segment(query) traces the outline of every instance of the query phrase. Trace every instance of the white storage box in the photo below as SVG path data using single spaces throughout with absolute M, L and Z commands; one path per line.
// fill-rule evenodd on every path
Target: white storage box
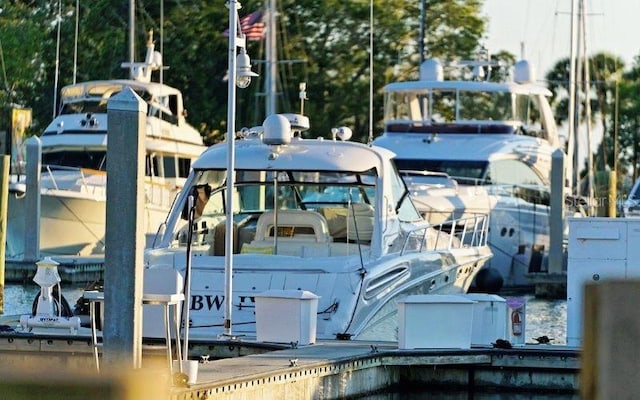
M 296 290 L 269 290 L 255 296 L 256 331 L 257 341 L 262 342 L 290 343 L 295 341 L 300 345 L 305 345 L 315 343 L 316 339 L 317 311 L 319 296 L 308 291 Z
M 480 346 L 491 345 L 498 339 L 509 340 L 507 333 L 507 307 L 506 300 L 498 295 L 481 293 L 473 293 L 463 296 L 476 302 L 473 307 L 473 320 L 472 327 L 471 344 Z
M 143 294 L 150 294 L 167 295 L 183 293 L 183 278 L 181 274 L 172 268 L 146 268 L 143 273 Z M 144 338 L 165 338 L 165 333 L 163 307 L 162 305 L 143 305 L 142 310 L 143 314 L 142 333 Z M 172 306 L 170 309 L 170 319 L 169 324 L 173 327 L 173 318 L 181 319 L 182 312 L 182 305 L 175 310 Z M 171 330 L 172 337 L 175 337 L 174 329 Z
M 398 302 L 398 321 L 399 325 L 398 340 L 398 349 L 435 348 L 471 348 L 471 339 L 474 301 L 461 296 L 451 295 L 416 295 L 407 297 Z

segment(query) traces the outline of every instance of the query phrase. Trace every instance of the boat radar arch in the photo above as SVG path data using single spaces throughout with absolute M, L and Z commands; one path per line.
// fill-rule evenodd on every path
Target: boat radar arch
M 283 115 L 279 114 L 272 114 L 266 118 L 263 124 L 264 132 L 262 142 L 268 145 L 285 145 L 291 143 L 291 132 L 292 128 L 289 119 Z
M 443 67 L 438 59 L 428 59 L 423 62 L 420 67 L 420 80 L 425 81 L 443 81 L 444 77 Z
M 521 84 L 528 83 L 533 83 L 535 80 L 535 72 L 533 66 L 526 60 L 519 60 L 514 66 L 514 81 Z

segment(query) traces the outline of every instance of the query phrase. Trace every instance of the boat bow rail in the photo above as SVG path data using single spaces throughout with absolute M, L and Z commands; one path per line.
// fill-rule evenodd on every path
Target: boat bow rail
M 489 217 L 485 214 L 480 214 L 474 216 L 448 220 L 443 222 L 426 227 L 418 228 L 410 231 L 404 242 L 402 249 L 403 254 L 410 251 L 426 251 L 449 250 L 466 248 L 487 246 L 487 242 L 489 223 Z M 420 243 L 417 246 L 411 243 Z

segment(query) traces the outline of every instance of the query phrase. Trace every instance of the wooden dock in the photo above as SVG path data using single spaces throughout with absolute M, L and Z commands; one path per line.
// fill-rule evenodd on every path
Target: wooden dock
M 144 354 L 142 370 L 159 367 L 165 378 L 168 399 L 182 400 L 193 399 L 245 399 L 249 398 L 334 399 L 394 391 L 424 393 L 425 389 L 434 390 L 476 392 L 490 392 L 498 390 L 517 393 L 545 393 L 564 394 L 570 398 L 578 398 L 580 367 L 580 353 L 578 349 L 554 345 L 527 345 L 508 349 L 484 348 L 399 350 L 395 342 L 324 341 L 301 347 L 245 341 L 192 341 L 189 351 L 191 359 L 200 359 L 196 383 L 190 385 L 170 377 L 165 362 L 151 363 L 163 351 Z M 74 336 L 43 336 L 7 334 L 0 335 L 0 357 L 3 361 L 0 371 L 0 391 L 4 384 L 2 373 L 8 370 L 24 370 L 21 365 L 35 365 L 61 375 L 63 381 L 68 382 L 74 370 L 81 371 L 81 377 L 94 370 L 91 341 L 84 331 Z M 103 379 L 112 376 L 114 381 L 121 382 L 120 376 L 103 370 L 100 374 L 92 372 Z

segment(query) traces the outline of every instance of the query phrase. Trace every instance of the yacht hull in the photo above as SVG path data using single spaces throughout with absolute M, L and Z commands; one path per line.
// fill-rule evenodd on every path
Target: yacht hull
M 318 339 L 352 338 L 358 340 L 397 341 L 397 302 L 406 296 L 422 294 L 463 294 L 467 292 L 475 276 L 492 254 L 488 247 L 482 247 L 386 258 L 360 268 L 358 256 L 321 258 L 287 257 L 274 256 L 268 257 L 242 254 L 234 255 L 232 330 L 234 335 L 255 338 L 257 328 L 255 311 L 256 297 L 269 290 L 305 290 L 319 296 L 317 312 L 316 330 Z M 198 255 L 193 257 L 190 318 L 190 336 L 195 339 L 222 335 L 224 322 L 224 261 L 222 257 L 211 257 Z M 175 268 L 185 265 L 184 255 L 172 254 L 151 250 L 147 255 L 149 264 L 166 266 L 175 261 Z
M 455 194 L 440 195 L 437 190 L 430 191 L 428 196 L 415 196 L 414 201 L 426 220 L 432 223 L 441 223 L 452 218 L 465 218 L 480 214 L 490 215 L 488 242 L 495 256 L 485 264 L 499 272 L 503 279 L 503 284 L 508 287 L 520 287 L 530 285 L 530 281 L 526 274 L 540 272 L 545 267 L 542 253 L 549 248 L 549 216 L 550 208 L 546 205 L 531 203 L 516 197 L 489 193 L 486 188 L 479 186 L 467 186 L 461 185 Z
M 106 199 L 102 196 L 98 197 L 88 196 L 68 191 L 61 191 L 43 190 L 41 196 L 40 224 L 39 231 L 40 256 L 57 256 L 70 255 L 83 256 L 104 255 L 105 247 L 106 217 Z M 19 192 L 10 192 L 8 207 L 7 233 L 6 240 L 6 257 L 12 259 L 23 259 L 26 229 L 25 224 L 25 216 L 28 212 L 24 194 Z M 147 246 L 151 245 L 160 225 L 164 220 L 169 210 L 169 205 L 146 204 L 143 227 Z

